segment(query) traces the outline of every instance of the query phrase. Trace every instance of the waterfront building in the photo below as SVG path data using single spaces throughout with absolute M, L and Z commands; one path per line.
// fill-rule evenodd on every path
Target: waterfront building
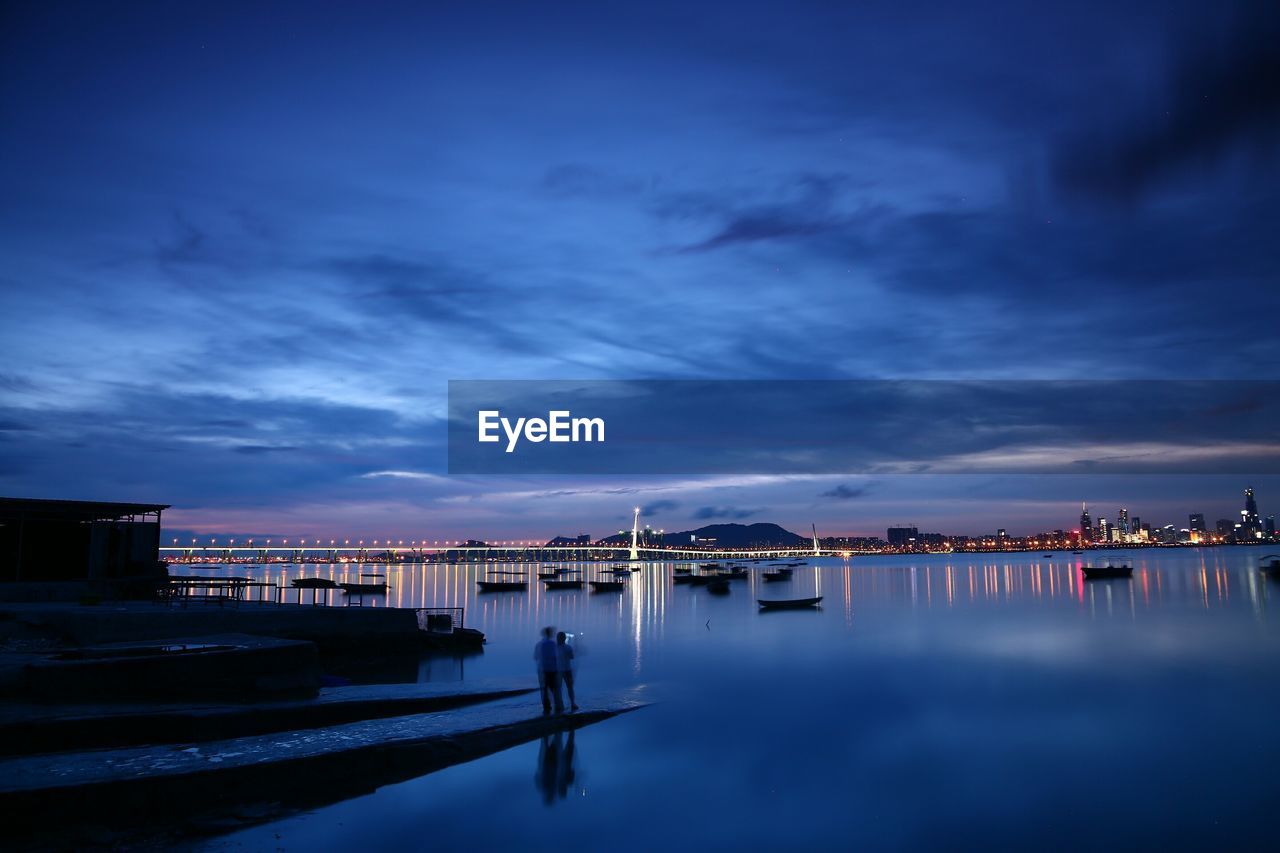
M 900 527 L 891 527 L 887 529 L 887 539 L 890 546 L 900 548 L 913 546 L 918 538 L 918 529 L 914 526 L 904 526 Z
M 94 581 L 116 586 L 134 580 L 163 574 L 159 558 L 161 512 L 169 505 L 85 501 L 0 498 L 0 581 L 36 582 L 57 581 Z
M 1206 532 L 1205 522 L 1203 513 L 1192 513 L 1189 517 L 1189 531 L 1196 532 L 1202 533 Z
M 1094 538 L 1091 519 L 1085 502 L 1082 502 L 1082 510 L 1080 518 L 1080 536 L 1082 541 L 1090 541 Z
M 1261 525 L 1253 488 L 1246 488 L 1244 493 L 1245 497 L 1245 505 L 1241 513 L 1242 520 L 1240 525 L 1242 538 L 1247 539 L 1256 538 L 1261 531 Z

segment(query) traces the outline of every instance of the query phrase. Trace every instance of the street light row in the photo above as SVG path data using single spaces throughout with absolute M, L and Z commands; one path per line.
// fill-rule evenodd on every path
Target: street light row
M 553 547 L 537 541 L 505 540 L 501 541 L 477 543 L 475 547 L 516 546 L 527 547 Z M 464 546 L 469 540 L 434 540 L 429 543 L 427 540 L 410 540 L 409 547 L 448 546 Z M 330 539 L 327 547 L 321 539 L 309 540 L 301 539 L 296 541 L 298 546 L 319 548 L 330 547 L 350 547 L 353 543 L 348 539 L 338 546 L 338 540 Z M 405 540 L 396 540 L 394 544 L 389 540 L 372 540 L 371 544 L 375 547 L 405 547 Z M 200 545 L 197 538 L 191 538 L 191 547 L 211 547 L 217 544 L 217 538 L 210 538 L 208 545 Z M 273 539 L 266 539 L 265 543 L 257 542 L 259 546 L 268 547 L 272 545 Z M 249 539 L 243 542 L 248 547 L 255 547 L 255 539 Z M 237 541 L 233 538 L 228 541 L 228 547 L 234 547 Z M 365 540 L 357 540 L 356 547 L 366 546 Z M 279 544 L 287 546 L 290 540 L 284 538 Z M 179 541 L 176 537 L 172 540 L 175 547 L 179 546 Z

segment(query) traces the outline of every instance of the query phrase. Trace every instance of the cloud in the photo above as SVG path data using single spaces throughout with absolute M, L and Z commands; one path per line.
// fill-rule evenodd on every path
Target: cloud
M 818 235 L 843 227 L 847 222 L 846 216 L 834 209 L 847 182 L 845 176 L 802 174 L 781 182 L 767 190 L 766 194 L 777 200 L 753 203 L 741 199 L 739 193 L 723 192 L 718 194 L 672 195 L 653 208 L 661 217 L 679 219 L 710 219 L 720 221 L 717 230 L 710 237 L 678 247 L 675 252 L 684 254 L 708 252 L 736 245 Z
M 869 493 L 872 487 L 872 483 L 868 483 L 861 486 L 853 487 L 846 484 L 839 484 L 827 491 L 820 493 L 819 497 L 826 497 L 841 500 L 848 500 L 863 497 Z
M 646 189 L 646 181 L 612 174 L 583 164 L 569 163 L 549 168 L 539 183 L 542 189 L 555 196 L 566 199 L 582 199 L 605 201 L 638 194 Z
M 735 519 L 743 519 L 761 513 L 763 509 L 750 509 L 727 506 L 705 506 L 697 509 L 692 517 L 698 520 Z
M 1125 200 L 1137 198 L 1176 173 L 1198 166 L 1214 166 L 1243 148 L 1272 161 L 1280 132 L 1280 18 L 1273 0 L 1257 0 L 1226 6 L 1233 19 L 1221 33 L 1199 31 L 1181 47 L 1154 105 L 1128 104 L 1124 119 L 1088 128 L 1059 145 L 1053 171 L 1059 186 L 1069 191 Z
M 655 515 L 665 511 L 674 510 L 681 505 L 677 500 L 661 499 L 641 506 L 641 515 L 647 517 Z

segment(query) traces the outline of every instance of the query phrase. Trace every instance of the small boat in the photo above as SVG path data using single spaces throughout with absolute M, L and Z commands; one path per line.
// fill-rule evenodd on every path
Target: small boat
M 1078 551 L 1072 551 L 1073 555 L 1080 555 L 1084 552 Z
M 687 573 L 680 573 L 678 574 L 674 574 L 672 578 L 674 584 L 691 584 L 695 575 Z
M 729 580 L 725 577 L 711 578 L 706 585 L 708 593 L 720 595 L 728 594 L 730 590 L 730 585 Z
M 1280 575 L 1280 555 L 1267 555 L 1262 558 L 1262 562 L 1259 569 L 1265 573 L 1275 575 Z
M 699 564 L 699 568 L 706 570 L 715 570 L 720 568 L 720 564 L 716 563 L 703 563 Z
M 704 574 L 692 574 L 688 577 L 690 578 L 689 583 L 696 586 L 702 586 L 707 584 L 712 579 L 712 575 Z
M 545 585 L 548 590 L 579 590 L 583 588 L 584 582 L 580 579 L 553 579 L 544 581 Z
M 749 572 L 747 569 L 738 567 L 726 571 L 722 571 L 718 574 L 720 578 L 737 580 L 738 579 L 745 579 L 749 577 Z
M 758 599 L 757 602 L 761 610 L 792 609 L 799 609 L 816 607 L 822 601 L 822 596 L 809 598 L 780 600 Z
M 387 584 L 385 580 L 385 575 L 377 574 L 366 574 L 362 573 L 359 577 L 371 579 L 358 582 L 346 582 L 337 584 L 346 594 L 379 594 L 387 592 Z
M 692 568 L 688 566 L 677 566 L 673 568 L 673 572 L 678 575 L 683 574 L 689 574 L 692 572 Z
M 291 586 L 300 589 L 333 589 L 338 587 L 337 583 L 330 579 L 313 577 L 307 578 L 296 578 L 291 580 Z
M 767 571 L 762 573 L 762 577 L 765 582 L 774 582 L 786 580 L 790 579 L 790 574 L 782 571 Z
M 1051 553 L 1046 553 L 1042 555 L 1045 558 L 1052 558 L 1054 555 Z
M 620 592 L 624 589 L 625 585 L 624 581 L 612 580 L 607 581 L 589 581 L 593 592 L 599 593 L 602 592 Z
M 1133 567 L 1124 557 L 1106 557 L 1107 562 L 1105 566 L 1082 566 L 1081 570 L 1087 579 L 1127 578 L 1132 575 Z
M 477 580 L 477 586 L 481 592 L 521 591 L 528 589 L 525 581 L 501 580 Z
M 613 567 L 610 572 L 615 575 L 623 575 L 628 574 L 632 571 L 629 567 L 623 566 Z
M 559 572 L 552 571 L 554 572 L 538 572 L 537 575 L 539 579 L 544 581 L 556 579 L 559 575 Z

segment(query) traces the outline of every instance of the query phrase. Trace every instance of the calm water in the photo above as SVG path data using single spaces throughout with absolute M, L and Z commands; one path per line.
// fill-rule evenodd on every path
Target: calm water
M 578 634 L 582 694 L 645 683 L 661 701 L 649 708 L 577 732 L 570 766 L 566 741 L 537 742 L 301 815 L 212 840 L 213 849 L 385 849 L 436 844 L 481 849 L 647 850 L 669 845 L 707 849 L 894 848 L 1265 848 L 1280 831 L 1272 807 L 1280 749 L 1275 726 L 1280 710 L 1280 587 L 1256 571 L 1263 548 L 1135 551 L 1133 580 L 1080 582 L 1076 556 L 1017 554 L 813 560 L 787 584 L 735 581 L 727 598 L 670 582 L 670 565 L 648 565 L 620 596 L 574 592 L 476 593 L 474 580 L 492 567 L 416 565 L 390 569 L 390 603 L 401 606 L 465 605 L 468 623 L 486 632 L 490 643 L 482 656 L 422 664 L 416 678 L 531 677 L 531 650 L 539 627 L 549 623 Z M 816 595 L 825 597 L 820 611 L 758 613 L 754 598 Z M 283 582 L 299 573 L 342 576 L 347 567 L 257 568 L 249 573 Z

